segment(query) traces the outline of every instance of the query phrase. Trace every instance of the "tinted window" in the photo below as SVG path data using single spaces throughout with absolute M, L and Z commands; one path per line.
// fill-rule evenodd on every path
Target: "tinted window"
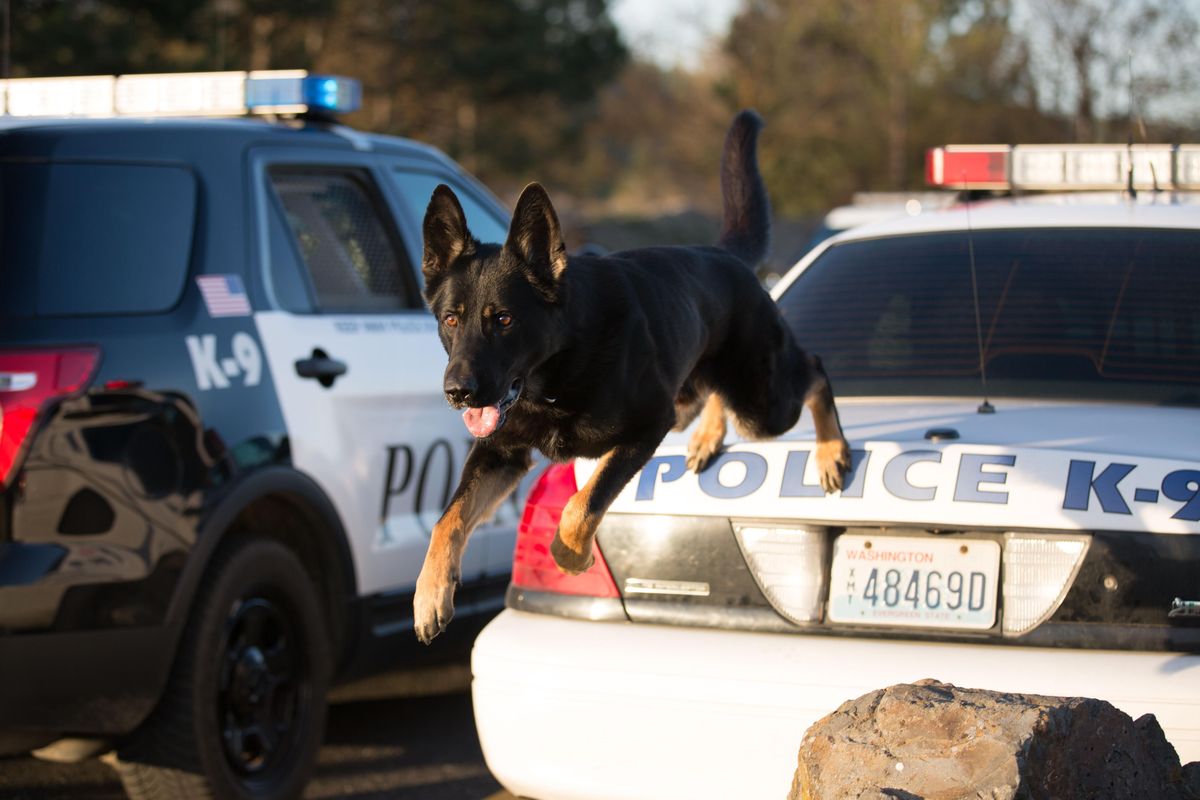
M 323 311 L 361 312 L 382 311 L 419 307 L 412 271 L 399 246 L 393 223 L 366 171 L 353 169 L 302 169 L 290 168 L 271 170 L 270 176 L 282 205 L 298 251 L 307 269 L 319 308 Z
M 0 311 L 13 316 L 43 316 L 162 312 L 176 305 L 187 277 L 196 211 L 196 178 L 182 167 L 87 163 L 53 164 L 8 164 L 0 164 Z
M 493 208 L 481 205 L 472 195 L 455 182 L 444 177 L 427 173 L 396 170 L 393 174 L 395 182 L 409 208 L 418 220 L 423 218 L 433 192 L 438 185 L 444 183 L 452 188 L 459 200 L 467 219 L 468 228 L 474 237 L 483 243 L 503 243 L 507 237 L 508 219 L 498 216 Z
M 1123 398 L 1153 402 L 1200 404 L 1200 232 L 1121 229 L 981 230 L 973 234 L 979 313 L 977 326 L 968 236 L 964 233 L 942 233 L 844 243 L 828 250 L 786 291 L 779 304 L 804 347 L 821 356 L 840 394 L 975 395 L 981 391 L 980 349 L 990 393 L 997 395 L 1057 397 L 1091 400 Z
M 301 263 L 294 235 L 288 223 L 286 213 L 278 196 L 272 195 L 267 198 L 267 216 L 270 276 L 276 302 L 284 309 L 296 313 L 309 313 L 315 310 L 313 291 L 306 267 Z

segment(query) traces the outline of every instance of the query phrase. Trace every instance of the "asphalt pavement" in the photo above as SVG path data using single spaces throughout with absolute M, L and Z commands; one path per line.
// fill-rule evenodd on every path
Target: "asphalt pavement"
M 345 798 L 353 800 L 515 800 L 493 778 L 485 765 L 475 731 L 470 696 L 466 691 L 437 696 L 403 699 L 366 700 L 332 705 L 316 775 L 305 793 L 306 799 Z M 76 764 L 53 764 L 30 758 L 0 759 L 0 800 L 120 800 L 124 797 L 119 780 L 109 766 L 96 758 Z

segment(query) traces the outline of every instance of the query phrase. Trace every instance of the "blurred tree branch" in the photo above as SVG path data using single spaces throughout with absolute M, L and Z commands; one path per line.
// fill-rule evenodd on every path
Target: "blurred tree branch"
M 1192 114 L 1146 120 L 1147 136 L 1162 141 L 1197 137 L 1198 0 L 743 0 L 728 33 L 695 60 L 698 70 L 667 70 L 630 56 L 609 14 L 609 0 L 80 0 L 12 0 L 12 77 L 225 69 L 306 68 L 354 76 L 364 82 L 364 108 L 346 121 L 368 130 L 411 136 L 445 150 L 509 198 L 528 180 L 542 180 L 568 210 L 646 213 L 718 208 L 717 161 L 726 124 L 737 108 L 756 107 L 767 120 L 760 160 L 777 212 L 810 215 L 847 200 L 858 190 L 917 190 L 926 148 L 944 143 L 1125 140 L 1131 105 L 1141 110 L 1169 101 Z M 1132 90 L 1128 73 L 1131 50 L 1135 72 Z

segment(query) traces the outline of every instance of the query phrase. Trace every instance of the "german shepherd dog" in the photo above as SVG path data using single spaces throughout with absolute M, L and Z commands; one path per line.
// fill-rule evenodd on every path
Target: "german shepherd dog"
M 827 493 L 840 489 L 850 459 L 829 380 L 818 359 L 801 349 L 752 270 L 768 251 L 770 206 L 757 165 L 756 144 L 762 121 L 753 111 L 737 114 L 725 141 L 721 170 L 723 225 L 716 246 L 648 247 L 597 257 L 567 256 L 555 210 L 542 186 L 532 182 L 521 193 L 504 245 L 479 243 L 470 233 L 459 201 L 445 184 L 435 188 L 423 222 L 425 299 L 439 323 L 440 337 L 450 359 L 444 375 L 444 394 L 475 438 L 452 501 L 436 525 L 416 588 L 413 626 L 425 644 L 443 631 L 453 615 L 453 595 L 467 538 L 479 522 L 488 519 L 531 467 L 534 447 L 554 461 L 584 458 L 599 460 L 593 476 L 566 504 L 551 550 L 558 567 L 569 575 L 583 572 L 593 563 L 592 544 L 599 521 L 622 488 L 647 462 L 670 429 L 681 430 L 701 415 L 688 447 L 688 466 L 699 473 L 723 447 L 727 416 L 743 436 L 758 439 L 781 435 L 795 425 L 805 405 L 814 416 L 820 482 Z

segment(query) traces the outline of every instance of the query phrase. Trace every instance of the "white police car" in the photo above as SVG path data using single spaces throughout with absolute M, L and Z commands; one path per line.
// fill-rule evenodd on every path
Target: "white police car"
M 1133 716 L 1154 713 L 1184 762 L 1200 759 L 1200 230 L 1200 206 L 1186 190 L 1200 187 L 1200 151 L 1191 147 L 1134 150 L 1136 199 L 1118 190 L 1130 181 L 1126 148 L 1017 148 L 936 151 L 940 185 L 1085 185 L 1117 191 L 990 200 L 853 229 L 822 243 L 785 277 L 774 294 L 802 344 L 824 358 L 855 461 L 844 490 L 826 497 L 810 463 L 815 438 L 808 419 L 779 441 L 735 442 L 699 476 L 685 470 L 686 432 L 669 439 L 607 514 L 599 533 L 597 565 L 578 579 L 560 575 L 547 552 L 562 505 L 590 470 L 587 464 L 551 468 L 532 489 L 519 532 L 507 609 L 480 634 L 473 652 L 475 716 L 488 766 L 513 794 L 540 799 L 781 797 L 788 791 L 803 733 L 812 722 L 870 689 L 931 677 L 969 687 L 1107 699 Z
M 412 633 L 411 597 L 432 527 L 446 502 L 470 442 L 441 394 L 442 347 L 420 297 L 421 221 L 434 185 L 451 184 L 479 236 L 503 239 L 509 214 L 480 184 L 435 149 L 413 142 L 349 130 L 332 118 L 357 104 L 356 82 L 288 71 L 0 81 L 0 240 L 0 753 L 25 751 L 66 736 L 98 751 L 116 744 L 126 788 L 137 797 L 286 797 L 300 793 L 322 734 L 327 686 L 373 671 L 423 665 L 466 654 L 474 632 L 503 605 L 518 511 L 509 505 L 473 539 L 465 558 L 453 643 L 421 648 Z

